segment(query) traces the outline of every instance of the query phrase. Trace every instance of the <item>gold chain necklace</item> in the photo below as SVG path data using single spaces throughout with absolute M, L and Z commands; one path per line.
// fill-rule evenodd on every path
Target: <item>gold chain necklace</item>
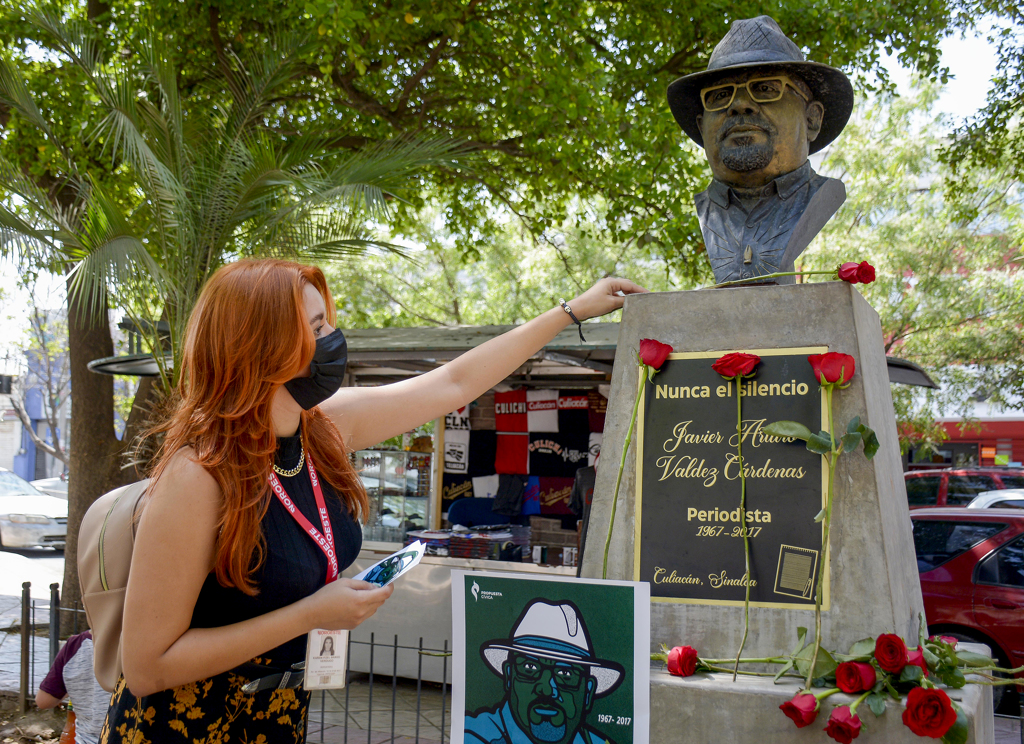
M 298 474 L 301 470 L 303 466 L 305 457 L 303 441 L 300 435 L 300 458 L 298 464 L 293 468 L 289 470 L 284 470 L 273 463 L 273 470 L 279 475 L 283 477 L 292 477 Z

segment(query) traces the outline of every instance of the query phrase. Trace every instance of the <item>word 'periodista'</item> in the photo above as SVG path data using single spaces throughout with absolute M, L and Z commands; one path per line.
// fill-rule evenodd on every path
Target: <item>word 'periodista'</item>
M 726 509 L 699 510 L 690 506 L 687 510 L 687 518 L 689 522 L 695 519 L 699 521 L 716 522 L 741 522 L 741 512 L 739 508 L 730 511 Z M 771 513 L 763 510 L 746 510 L 745 518 L 747 522 L 758 522 L 771 523 Z

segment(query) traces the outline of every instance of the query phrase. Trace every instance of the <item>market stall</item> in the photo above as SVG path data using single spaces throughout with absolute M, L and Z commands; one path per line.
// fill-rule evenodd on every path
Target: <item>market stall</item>
M 511 571 L 575 576 L 579 542 L 577 527 L 585 502 L 585 488 L 576 488 L 578 471 L 592 470 L 600 445 L 604 411 L 618 334 L 617 323 L 587 323 L 584 344 L 574 329 L 564 331 L 499 385 L 464 408 L 435 420 L 430 443 L 409 440 L 410 451 L 371 449 L 355 453 L 355 463 L 371 499 L 370 518 L 363 530 L 365 543 L 357 561 L 344 575 L 352 576 L 413 539 L 423 539 L 431 550 L 422 563 L 400 579 L 395 593 L 375 617 L 353 632 L 353 640 L 399 637 L 400 642 L 438 648 L 451 639 L 450 569 Z M 511 328 L 507 326 L 451 328 L 396 328 L 345 331 L 349 346 L 349 385 L 385 385 L 427 372 Z M 350 666 L 355 671 L 369 671 L 369 657 L 363 646 L 354 646 Z M 440 680 L 441 666 L 425 665 L 424 678 Z

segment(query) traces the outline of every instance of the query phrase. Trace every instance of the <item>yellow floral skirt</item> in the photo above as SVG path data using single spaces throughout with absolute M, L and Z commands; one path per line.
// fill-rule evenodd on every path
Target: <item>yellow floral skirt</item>
M 303 689 L 269 690 L 247 695 L 241 688 L 249 680 L 234 673 L 229 672 L 140 698 L 134 697 L 126 687 L 123 676 L 118 680 L 100 736 L 101 744 L 161 744 L 165 743 L 198 744 L 300 744 L 304 743 L 310 694 Z

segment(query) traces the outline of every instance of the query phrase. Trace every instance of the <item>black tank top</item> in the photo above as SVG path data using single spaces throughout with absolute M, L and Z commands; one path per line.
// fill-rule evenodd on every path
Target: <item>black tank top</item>
M 270 494 L 270 505 L 261 523 L 266 545 L 265 560 L 253 576 L 259 593 L 249 596 L 237 589 L 222 587 L 213 573 L 209 574 L 201 590 L 192 616 L 191 627 L 220 627 L 253 618 L 293 603 L 313 593 L 325 584 L 328 566 L 327 558 L 321 549 L 288 512 L 276 497 Z M 352 564 L 361 549 L 362 530 L 331 486 L 321 479 L 326 505 L 331 521 L 340 572 Z M 310 522 L 321 530 L 320 522 L 308 469 L 305 465 L 294 477 L 279 476 L 287 493 Z M 286 667 L 303 660 L 305 653 L 305 635 L 296 638 L 261 656 L 275 667 Z M 298 464 L 300 453 L 300 436 L 278 438 L 277 465 L 287 471 Z

